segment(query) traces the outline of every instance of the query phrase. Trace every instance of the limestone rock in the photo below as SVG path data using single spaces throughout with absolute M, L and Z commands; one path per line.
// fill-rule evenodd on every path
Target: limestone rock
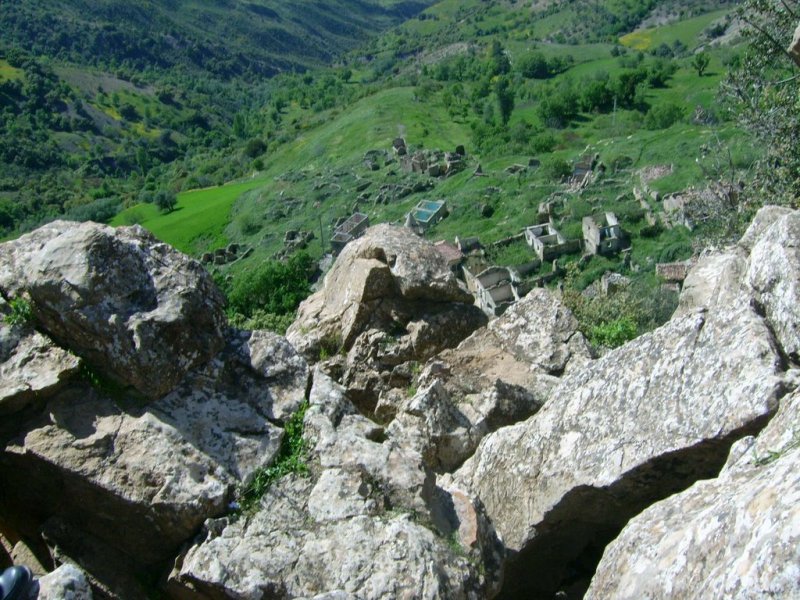
M 9 312 L 4 301 L 0 297 L 0 417 L 20 410 L 33 400 L 45 398 L 57 391 L 65 382 L 77 372 L 79 365 L 78 358 L 55 344 L 28 325 L 22 324 L 11 325 L 3 319 Z
M 784 351 L 796 362 L 800 361 L 800 214 L 793 212 L 777 219 L 760 237 L 751 252 L 747 281 L 754 291 L 755 299 L 763 309 L 775 332 L 776 336 Z
M 72 382 L 49 401 L 42 412 L 17 425 L 18 431 L 0 451 L 0 473 L 12 492 L 4 495 L 4 511 L 19 515 L 32 511 L 44 518 L 56 517 L 129 557 L 125 568 L 133 570 L 169 559 L 185 541 L 193 536 L 205 519 L 225 513 L 236 487 L 247 483 L 257 469 L 270 465 L 279 450 L 283 430 L 273 423 L 289 416 L 304 399 L 308 381 L 308 367 L 283 338 L 267 332 L 234 332 L 226 349 L 202 368 L 192 370 L 171 393 L 144 406 L 133 395 L 113 395 L 80 381 Z M 82 561 L 81 550 L 69 547 L 74 535 L 57 539 L 71 559 Z
M 380 427 L 359 414 L 345 394 L 345 390 L 318 370 L 315 374 L 305 424 L 311 464 L 318 464 L 320 472 L 309 477 L 287 476 L 274 484 L 262 499 L 257 514 L 231 522 L 226 519 L 207 522 L 203 536 L 180 561 L 170 578 L 171 595 L 180 598 L 265 597 L 348 598 L 478 598 L 491 596 L 499 578 L 499 545 L 478 506 L 462 491 L 441 489 L 423 468 L 421 458 L 411 450 L 401 447 Z M 466 543 L 457 553 L 447 540 L 450 533 Z M 486 562 L 486 575 L 480 573 L 473 561 Z
M 496 337 L 500 344 L 519 360 L 550 374 L 562 374 L 570 361 L 574 360 L 576 364 L 583 364 L 591 357 L 588 346 L 578 330 L 578 322 L 569 310 L 546 289 L 535 288 L 523 300 L 511 306 L 501 318 L 490 322 L 488 329 Z
M 632 520 L 606 549 L 586 598 L 749 598 L 764 597 L 787 598 L 800 596 L 798 569 L 800 560 L 800 393 L 782 400 L 780 411 L 756 440 L 745 440 L 746 451 L 715 479 L 698 482 L 687 490 L 652 506 Z
M 798 66 L 800 66 L 800 26 L 799 24 L 793 35 L 793 38 L 787 50 L 788 53 Z
M 371 227 L 361 238 L 347 245 L 326 277 L 323 288 L 304 302 L 299 309 L 298 319 L 289 329 L 287 337 L 294 346 L 310 359 L 318 358 L 320 349 L 327 343 L 349 350 L 359 335 L 370 328 L 385 330 L 404 328 L 419 315 L 440 313 L 454 303 L 472 305 L 472 298 L 466 291 L 462 290 L 440 254 L 428 243 L 420 239 L 407 229 L 386 225 Z M 461 339 L 451 339 L 445 342 L 454 346 Z
M 782 218 L 795 212 L 790 208 L 779 206 L 765 206 L 758 211 L 742 237 L 737 244 L 749 254 L 753 249 L 754 245 L 762 239 L 766 232 L 774 223 Z
M 6 296 L 17 297 L 24 293 L 30 297 L 35 321 L 57 342 L 88 361 L 93 367 L 120 382 L 134 387 L 149 398 L 157 398 L 170 390 L 188 370 L 209 360 L 223 345 L 225 319 L 222 309 L 224 300 L 211 279 L 201 265 L 158 241 L 140 226 L 116 229 L 98 224 L 56 221 L 18 239 L 0 245 L 0 287 Z
M 93 596 L 91 588 L 85 574 L 78 568 L 71 564 L 64 564 L 54 571 L 46 575 L 38 580 L 39 586 L 38 600 L 92 600 Z
M 776 409 L 784 389 L 780 357 L 766 324 L 752 309 L 745 295 L 739 295 L 735 303 L 711 312 L 699 308 L 565 376 L 543 408 L 528 421 L 500 430 L 484 439 L 475 455 L 456 473 L 456 480 L 481 499 L 489 516 L 513 557 L 505 591 L 511 598 L 556 592 L 568 563 L 575 566 L 614 537 L 628 519 L 653 502 L 685 488 L 699 478 L 715 476 L 724 463 L 732 442 L 750 432 L 757 432 Z
M 421 453 L 428 467 L 439 473 L 452 472 L 471 456 L 484 436 L 500 428 L 528 418 L 541 408 L 558 380 L 555 376 L 590 361 L 589 345 L 577 330 L 577 321 L 567 308 L 547 290 L 536 289 L 485 328 L 478 330 L 454 349 L 444 351 L 426 366 L 418 380 L 419 390 L 413 398 L 402 399 L 391 411 L 386 405 L 391 398 L 383 396 L 381 410 L 395 419 L 389 428 L 393 435 Z

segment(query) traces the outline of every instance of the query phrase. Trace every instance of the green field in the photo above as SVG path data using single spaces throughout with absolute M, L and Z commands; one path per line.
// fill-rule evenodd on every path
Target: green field
M 161 240 L 184 252 L 196 254 L 204 250 L 221 247 L 228 244 L 224 232 L 232 205 L 241 194 L 263 184 L 263 177 L 243 182 L 233 183 L 217 188 L 185 192 L 178 195 L 178 202 L 175 210 L 163 215 L 153 204 L 140 204 L 125 210 L 112 220 L 111 224 L 117 226 L 138 223 L 145 227 Z

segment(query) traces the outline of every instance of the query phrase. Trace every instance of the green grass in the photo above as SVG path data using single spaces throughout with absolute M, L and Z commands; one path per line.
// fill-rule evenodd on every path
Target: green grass
M 14 80 L 18 80 L 23 78 L 24 74 L 22 70 L 16 68 L 11 66 L 7 61 L 0 59 L 0 82 Z
M 217 188 L 191 191 L 178 194 L 178 205 L 173 212 L 162 214 L 153 204 L 140 204 L 125 210 L 112 220 L 111 224 L 115 226 L 131 224 L 137 222 L 153 233 L 156 237 L 181 251 L 196 254 L 205 250 L 221 247 L 228 243 L 224 230 L 229 218 L 230 211 L 236 199 L 243 193 L 264 184 L 263 177 L 252 180 L 230 184 Z
M 697 47 L 699 35 L 714 21 L 729 13 L 732 9 L 724 9 L 705 14 L 697 17 L 661 27 L 638 30 L 621 37 L 619 43 L 632 49 L 645 51 L 658 46 L 663 43 L 671 45 L 675 40 L 679 40 L 691 49 Z
M 239 501 L 240 510 L 244 512 L 251 512 L 257 510 L 259 501 L 275 481 L 287 475 L 293 473 L 302 475 L 308 473 L 308 466 L 306 462 L 307 445 L 303 438 L 304 426 L 304 417 L 309 404 L 305 400 L 298 410 L 286 422 L 279 452 L 273 464 L 256 472 L 249 486 L 240 492 Z

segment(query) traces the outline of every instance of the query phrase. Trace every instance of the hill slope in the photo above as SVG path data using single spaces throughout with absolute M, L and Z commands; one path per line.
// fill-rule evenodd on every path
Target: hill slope
M 284 71 L 328 63 L 341 53 L 379 31 L 413 16 L 432 3 L 425 0 L 308 1 L 287 3 L 274 0 L 216 0 L 212 2 L 189 0 L 147 0 L 133 4 L 119 0 L 85 1 L 44 0 L 39 2 L 25 1 L 5 4 L 0 16 L 0 42 L 8 46 L 76 63 L 108 67 L 122 66 L 135 70 L 178 68 L 212 74 L 225 79 L 246 74 L 271 75 Z

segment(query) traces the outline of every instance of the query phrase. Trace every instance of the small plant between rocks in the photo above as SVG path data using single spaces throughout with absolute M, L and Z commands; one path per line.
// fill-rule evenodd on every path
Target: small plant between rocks
M 248 487 L 240 492 L 238 502 L 234 502 L 234 511 L 245 513 L 255 512 L 262 498 L 274 482 L 291 473 L 302 475 L 307 474 L 309 470 L 307 462 L 307 445 L 303 438 L 304 426 L 304 417 L 308 407 L 308 402 L 304 401 L 299 408 L 287 421 L 284 428 L 284 434 L 278 456 L 272 465 L 258 469 L 252 481 Z
M 5 316 L 4 321 L 10 325 L 24 325 L 33 321 L 32 307 L 29 301 L 22 297 L 18 297 L 9 301 L 11 312 Z

